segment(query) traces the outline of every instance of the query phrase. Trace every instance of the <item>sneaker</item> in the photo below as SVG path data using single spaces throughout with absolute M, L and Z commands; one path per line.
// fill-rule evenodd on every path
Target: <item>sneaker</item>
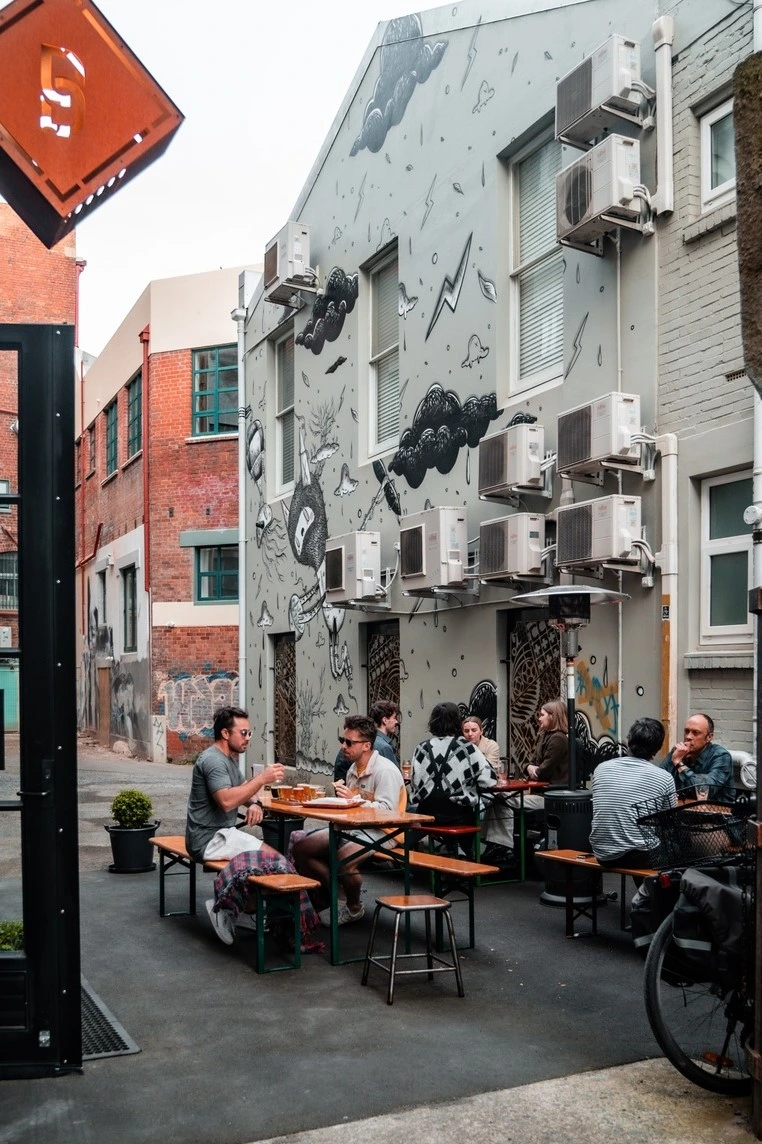
M 235 920 L 235 929 L 253 933 L 257 932 L 256 918 L 253 914 L 242 911 Z M 265 922 L 265 931 L 268 928 Z
M 357 911 L 352 913 L 346 903 L 342 901 L 339 905 L 337 917 L 338 925 L 341 926 L 362 920 L 365 915 L 364 907 L 359 906 Z M 319 912 L 318 916 L 322 925 L 330 929 L 331 922 L 331 910 L 328 908 Z
M 215 932 L 219 939 L 228 946 L 233 944 L 234 938 L 234 922 L 231 912 L 227 910 L 214 911 L 214 899 L 208 899 L 205 903 L 206 909 Z

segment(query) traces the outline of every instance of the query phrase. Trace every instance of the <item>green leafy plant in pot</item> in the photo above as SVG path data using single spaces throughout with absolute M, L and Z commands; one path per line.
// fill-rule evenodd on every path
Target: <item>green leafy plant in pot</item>
M 136 788 L 126 788 L 116 795 L 111 804 L 111 812 L 115 825 L 107 824 L 105 828 L 110 836 L 114 862 L 109 868 L 111 872 L 122 873 L 146 872 L 154 869 L 153 850 L 150 840 L 160 823 L 152 820 L 153 806 L 149 796 Z

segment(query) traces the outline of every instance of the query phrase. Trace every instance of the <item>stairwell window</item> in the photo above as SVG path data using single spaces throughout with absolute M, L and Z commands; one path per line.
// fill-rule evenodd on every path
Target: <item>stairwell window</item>
M 523 390 L 561 376 L 563 360 L 563 317 L 562 250 L 557 241 L 556 228 L 556 175 L 561 169 L 561 145 L 551 138 L 538 145 L 536 141 L 516 157 L 511 164 L 512 217 L 510 262 L 511 314 L 511 375 L 514 389 Z
M 396 447 L 399 439 L 399 288 L 397 251 L 370 270 L 371 337 L 370 352 L 369 448 L 372 454 Z
M 193 395 L 192 428 L 193 436 L 202 436 L 238 432 L 238 358 L 236 345 L 226 345 L 193 351 Z
M 701 640 L 732 642 L 739 639 L 745 641 L 753 637 L 752 619 L 748 611 L 748 590 L 752 580 L 752 554 L 751 527 L 743 521 L 743 511 L 753 502 L 752 477 L 737 473 L 703 480 L 701 491 L 702 545 L 701 584 Z
M 122 588 L 123 596 L 122 600 L 123 608 L 123 652 L 137 652 L 137 589 L 136 568 L 134 564 L 126 566 L 121 569 Z
M 117 470 L 118 412 L 117 401 L 113 401 L 105 410 L 106 426 L 105 448 L 106 470 L 106 476 L 112 475 Z
M 702 211 L 707 211 L 728 202 L 734 197 L 736 180 L 733 111 L 733 99 L 728 99 L 700 118 L 701 157 L 701 189 Z
M 295 475 L 295 424 L 294 401 L 295 392 L 294 373 L 294 336 L 292 332 L 276 343 L 275 350 L 276 394 L 276 486 L 278 492 L 288 491 L 294 485 Z
M 139 452 L 142 446 L 142 375 L 139 371 L 126 387 L 127 397 L 127 455 L 128 459 L 132 457 Z

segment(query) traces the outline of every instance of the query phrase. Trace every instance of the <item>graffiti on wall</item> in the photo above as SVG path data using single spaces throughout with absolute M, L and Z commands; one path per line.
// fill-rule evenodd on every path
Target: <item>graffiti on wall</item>
M 356 273 L 348 276 L 340 267 L 333 267 L 326 281 L 323 292 L 317 296 L 312 308 L 312 314 L 305 326 L 295 337 L 295 344 L 304 346 L 316 355 L 320 354 L 326 342 L 333 342 L 341 335 L 347 313 L 352 313 L 358 294 L 360 276 Z
M 351 157 L 366 148 L 376 154 L 383 145 L 390 129 L 400 123 L 417 85 L 425 83 L 434 69 L 438 66 L 447 48 L 447 41 L 439 41 L 432 45 L 424 41 L 420 15 L 414 14 L 390 20 L 387 26 L 379 52 L 380 71 L 371 96 L 364 110 L 362 129 L 351 147 Z
M 212 738 L 214 716 L 219 706 L 236 705 L 238 692 L 238 672 L 220 672 L 208 674 L 173 673 L 160 681 L 157 691 L 159 714 L 165 715 L 167 730 L 177 733 L 181 739 L 194 735 Z
M 482 680 L 473 688 L 467 703 L 458 703 L 463 720 L 469 715 L 477 716 L 481 721 L 485 737 L 495 739 L 497 735 L 497 688 L 495 682 L 491 680 Z
M 540 620 L 516 623 L 510 637 L 510 666 L 508 711 L 509 715 L 509 755 L 514 765 L 522 769 L 533 760 L 538 731 L 537 712 L 543 703 L 562 695 L 562 679 L 559 634 L 546 623 Z
M 490 422 L 499 416 L 495 393 L 469 397 L 462 404 L 457 394 L 435 382 L 427 391 L 417 408 L 411 426 L 401 434 L 399 447 L 389 465 L 390 471 L 404 477 L 412 488 L 418 488 L 422 483 L 428 470 L 434 468 L 441 474 L 450 473 L 462 447 L 475 448 L 488 429 Z
M 598 673 L 596 658 L 593 654 L 589 659 L 579 658 L 576 664 L 576 703 L 582 709 L 587 708 L 588 719 L 596 734 L 610 736 L 616 739 L 619 734 L 619 704 L 616 682 L 610 682 L 608 672 L 608 657 L 604 656 L 602 672 Z

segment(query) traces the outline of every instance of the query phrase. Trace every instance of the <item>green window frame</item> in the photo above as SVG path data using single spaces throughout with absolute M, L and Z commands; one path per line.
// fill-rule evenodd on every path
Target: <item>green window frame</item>
M 132 380 L 126 385 L 127 399 L 127 457 L 130 458 L 137 454 L 142 448 L 142 373 L 138 372 Z
M 117 455 L 118 425 L 117 415 L 118 411 L 117 402 L 113 401 L 104 412 L 106 423 L 105 453 L 106 463 L 106 475 L 109 476 L 116 472 L 117 466 Z
M 88 475 L 92 474 L 95 470 L 96 466 L 96 440 L 95 425 L 93 424 L 88 429 Z
M 238 347 L 234 344 L 193 351 L 192 436 L 205 436 L 238 431 Z
M 238 583 L 239 579 L 239 554 L 237 545 L 198 546 L 195 550 L 195 603 L 233 603 L 238 601 L 239 595 Z
M 136 566 L 132 564 L 121 569 L 122 584 L 123 622 L 123 652 L 137 652 L 137 589 Z

